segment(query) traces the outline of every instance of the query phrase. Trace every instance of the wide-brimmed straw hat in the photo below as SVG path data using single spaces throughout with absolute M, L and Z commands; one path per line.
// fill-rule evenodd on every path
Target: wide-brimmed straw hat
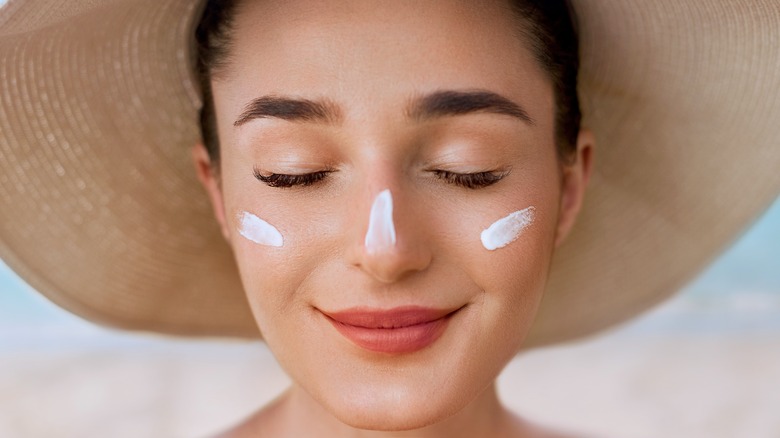
M 193 72 L 194 34 L 202 2 L 181 0 L 11 0 L 0 12 L 0 257 L 21 277 L 56 304 L 87 319 L 115 327 L 182 335 L 256 337 L 260 335 L 248 308 L 232 254 L 223 239 L 192 166 L 189 149 L 199 140 L 198 113 L 201 101 Z M 776 0 L 659 0 L 635 2 L 620 0 L 574 1 L 581 41 L 580 91 L 585 123 L 597 137 L 597 160 L 583 212 L 570 238 L 555 254 L 548 289 L 527 345 L 542 345 L 584 336 L 626 320 L 673 294 L 740 234 L 776 197 L 780 189 L 780 3 Z

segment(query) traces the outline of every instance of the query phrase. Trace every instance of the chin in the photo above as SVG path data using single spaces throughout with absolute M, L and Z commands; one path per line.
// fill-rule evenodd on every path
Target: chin
M 389 408 L 378 409 L 376 410 L 367 409 L 363 406 L 360 411 L 348 410 L 333 412 L 332 413 L 339 421 L 353 428 L 365 430 L 384 431 L 404 431 L 415 430 L 423 428 L 439 422 L 449 417 L 451 414 L 424 413 L 403 411 L 399 412 Z
M 343 423 L 357 429 L 385 431 L 403 431 L 419 429 L 426 427 L 444 420 L 463 408 L 457 400 L 444 400 L 440 398 L 446 393 L 439 393 L 439 397 L 433 397 L 413 391 L 389 389 L 383 389 L 372 392 L 368 391 L 361 391 L 357 394 L 346 391 L 342 394 L 347 398 L 331 401 L 324 401 L 323 406 L 336 418 Z

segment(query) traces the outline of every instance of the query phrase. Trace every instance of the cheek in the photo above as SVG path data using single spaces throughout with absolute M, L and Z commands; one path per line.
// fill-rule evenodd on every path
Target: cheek
M 510 358 L 516 353 L 530 328 L 542 297 L 545 287 L 552 256 L 557 215 L 557 202 L 554 196 L 525 195 L 516 192 L 512 197 L 515 201 L 503 199 L 483 205 L 467 214 L 462 214 L 445 220 L 445 226 L 451 230 L 451 236 L 461 236 L 441 251 L 446 263 L 458 265 L 478 287 L 481 295 L 475 301 L 480 308 L 478 325 L 481 331 L 475 342 L 487 339 L 493 340 L 491 345 L 477 347 L 483 350 L 487 349 L 485 357 L 503 357 Z M 533 207 L 533 219 L 523 227 L 516 227 L 516 237 L 504 246 L 493 250 L 486 249 L 481 239 L 483 232 L 495 224 L 517 212 L 522 212 Z
M 323 266 L 323 255 L 337 253 L 337 241 L 327 236 L 337 236 L 336 230 L 343 232 L 340 216 L 317 208 L 307 208 L 306 203 L 291 205 L 256 195 L 251 195 L 234 200 L 227 210 L 233 250 L 247 298 L 259 327 L 269 344 L 276 338 L 297 332 L 285 326 L 289 321 L 298 320 L 308 309 L 300 303 L 311 302 L 313 289 L 305 286 L 314 273 Z M 252 218 L 247 224 L 246 217 Z
M 478 281 L 485 290 L 486 315 L 491 315 L 490 320 L 484 322 L 500 333 L 515 334 L 514 339 L 507 339 L 513 344 L 513 348 L 519 348 L 530 328 L 544 292 L 552 255 L 553 241 L 549 225 L 538 215 L 533 224 L 526 229 L 519 238 L 506 247 L 493 251 L 484 257 L 488 260 L 482 275 L 478 274 Z

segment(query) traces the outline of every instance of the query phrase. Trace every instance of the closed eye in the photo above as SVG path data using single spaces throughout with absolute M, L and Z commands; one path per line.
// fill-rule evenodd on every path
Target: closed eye
M 492 171 L 469 173 L 459 173 L 443 170 L 434 170 L 433 172 L 436 177 L 441 179 L 450 184 L 470 189 L 477 189 L 487 187 L 496 183 L 506 176 L 509 172 L 500 172 Z M 279 188 L 289 188 L 297 186 L 310 186 L 321 181 L 326 178 L 328 174 L 334 172 L 331 170 L 326 170 L 303 174 L 278 174 L 276 173 L 264 174 L 256 168 L 252 171 L 256 178 L 270 187 Z
M 496 183 L 505 177 L 509 173 L 507 172 L 490 171 L 471 173 L 459 173 L 443 170 L 434 170 L 433 173 L 439 178 L 451 184 L 470 189 L 477 189 L 487 187 Z
M 270 187 L 281 188 L 290 188 L 296 186 L 310 186 L 324 179 L 333 170 L 326 170 L 304 174 L 279 174 L 275 173 L 265 174 L 261 173 L 256 167 L 253 172 L 255 177 L 256 178 Z

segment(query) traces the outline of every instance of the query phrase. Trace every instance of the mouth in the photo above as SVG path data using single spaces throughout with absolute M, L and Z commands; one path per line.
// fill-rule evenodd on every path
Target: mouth
M 451 309 L 438 309 L 409 306 L 383 310 L 356 308 L 335 312 L 320 311 L 339 333 L 356 345 L 368 351 L 392 354 L 399 354 L 415 352 L 431 345 L 443 334 L 452 316 L 463 308 Z

